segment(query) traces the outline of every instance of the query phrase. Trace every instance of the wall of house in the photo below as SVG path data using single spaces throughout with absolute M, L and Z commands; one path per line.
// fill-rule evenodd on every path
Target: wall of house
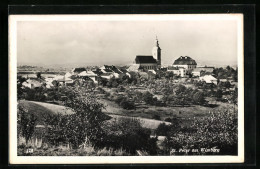
M 140 66 L 144 68 L 149 70 L 153 69 L 157 69 L 157 63 L 151 64 L 145 63 L 141 63 Z
M 187 73 L 191 73 L 192 70 L 196 68 L 196 65 L 173 65 L 173 67 L 185 68 L 187 71 Z

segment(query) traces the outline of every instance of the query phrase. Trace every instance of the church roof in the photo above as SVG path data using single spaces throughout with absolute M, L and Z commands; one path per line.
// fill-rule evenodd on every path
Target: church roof
M 188 56 L 182 56 L 180 57 L 174 61 L 173 65 L 197 65 L 196 61 L 191 58 Z
M 157 63 L 157 60 L 152 57 L 154 56 L 149 56 L 137 55 L 135 60 L 136 62 L 136 64 L 145 63 Z

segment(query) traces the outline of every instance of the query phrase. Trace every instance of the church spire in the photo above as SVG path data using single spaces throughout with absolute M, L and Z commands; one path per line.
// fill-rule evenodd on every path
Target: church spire
M 158 39 L 156 34 L 155 46 L 158 47 L 159 47 L 159 44 Z
M 159 69 L 161 66 L 161 48 L 160 48 L 158 40 L 157 35 L 156 36 L 155 45 L 152 50 L 152 53 L 154 58 L 157 58 L 157 62 Z

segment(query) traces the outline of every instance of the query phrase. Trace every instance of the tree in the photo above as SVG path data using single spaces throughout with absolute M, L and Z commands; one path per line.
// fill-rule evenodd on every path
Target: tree
M 216 93 L 216 97 L 219 99 L 221 99 L 223 94 L 222 90 L 220 89 L 218 89 Z
M 24 108 L 20 106 L 18 106 L 18 110 L 17 114 L 18 120 L 17 118 L 18 132 L 19 130 L 18 134 L 21 133 L 21 135 L 25 138 L 26 142 L 26 146 L 27 145 L 29 140 L 30 140 L 33 135 L 35 128 L 37 119 L 35 115 L 31 112 L 29 112 Z
M 156 120 L 161 120 L 161 117 L 158 115 L 153 115 L 153 117 L 152 118 Z
M 80 87 L 62 87 L 59 92 L 67 96 L 63 102 L 64 106 L 70 108 L 75 113 L 61 116 L 58 119 L 57 125 L 50 124 L 51 126 L 56 128 L 58 130 L 49 130 L 49 135 L 55 134 L 59 134 L 59 137 L 53 137 L 58 139 L 54 142 L 61 141 L 61 137 L 63 141 L 72 145 L 72 148 L 77 148 L 81 145 L 85 145 L 89 144 L 95 148 L 102 147 L 102 142 L 104 134 L 102 129 L 102 125 L 105 119 L 105 115 L 102 112 L 102 108 L 104 108 L 103 104 L 97 102 L 96 97 L 89 93 L 85 94 L 85 89 Z
M 196 104 L 201 105 L 205 103 L 205 99 L 203 93 L 199 91 L 197 92 L 193 95 L 193 102 Z
M 130 110 L 135 108 L 135 107 L 134 103 L 129 101 L 130 100 L 123 100 L 120 102 L 120 106 L 125 109 Z
M 166 123 L 160 123 L 155 131 L 156 135 L 161 136 L 167 136 L 167 134 L 170 130 L 170 126 L 165 124 Z
M 103 143 L 104 146 L 113 148 L 118 149 L 120 148 L 128 152 L 132 155 L 136 155 L 136 150 L 146 151 L 149 155 L 153 155 L 157 154 L 157 150 L 158 148 L 156 143 L 157 139 L 158 138 L 150 138 L 151 131 L 148 129 L 142 127 L 140 121 L 140 120 L 133 118 L 120 118 L 113 122 L 108 122 L 104 127 L 105 132 L 104 136 L 105 136 Z
M 41 79 L 41 72 L 37 72 L 37 78 L 40 79 Z
M 153 101 L 153 95 L 149 92 L 148 91 L 143 94 L 143 99 L 145 102 L 145 103 L 153 105 L 151 104 L 155 103 Z
M 175 88 L 175 94 L 178 95 L 181 93 L 185 92 L 186 88 L 184 85 L 179 84 L 179 86 L 178 84 Z
M 17 79 L 17 94 L 18 100 L 23 98 L 24 91 L 23 86 L 22 84 L 27 80 L 21 76 L 18 76 Z

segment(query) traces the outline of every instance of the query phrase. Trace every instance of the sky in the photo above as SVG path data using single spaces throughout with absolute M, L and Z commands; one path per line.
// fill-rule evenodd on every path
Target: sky
M 189 56 L 195 60 L 200 65 L 235 65 L 237 61 L 237 22 L 228 20 L 173 20 L 169 21 L 17 21 L 17 58 L 18 64 L 59 65 L 77 65 L 82 66 L 110 64 L 111 65 L 128 65 L 133 63 L 136 55 L 152 55 L 152 49 L 155 44 L 155 38 L 158 37 L 159 43 L 162 50 L 161 55 L 163 65 L 171 65 L 179 56 Z

